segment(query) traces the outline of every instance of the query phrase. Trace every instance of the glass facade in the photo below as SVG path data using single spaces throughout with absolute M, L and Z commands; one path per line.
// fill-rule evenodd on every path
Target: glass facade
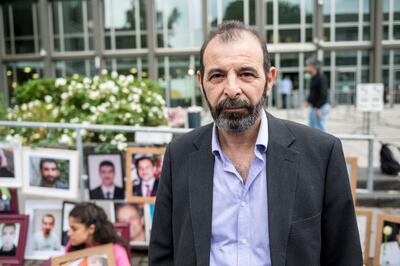
M 199 60 L 198 51 L 205 37 L 205 32 L 225 20 L 234 19 L 242 21 L 256 30 L 267 40 L 272 64 L 278 68 L 278 81 L 288 75 L 293 82 L 295 98 L 293 105 L 300 106 L 308 92 L 309 78 L 304 70 L 305 60 L 316 55 L 324 61 L 323 70 L 329 80 L 331 104 L 353 104 L 356 84 L 363 82 L 375 82 L 373 72 L 380 71 L 388 102 L 400 102 L 400 1 L 394 0 L 373 1 L 369 0 L 220 0 L 19 0 L 8 1 L 0 1 L 0 86 L 10 99 L 14 86 L 27 80 L 52 76 L 64 77 L 76 74 L 93 76 L 103 68 L 123 74 L 131 74 L 138 78 L 149 78 L 160 81 L 168 106 L 204 105 L 195 75 Z M 377 4 L 382 4 L 382 19 L 374 26 L 374 11 Z M 280 98 L 276 88 L 269 100 L 269 104 L 279 105 Z M 375 64 L 373 55 L 376 50 L 382 50 L 382 63 Z M 381 29 L 383 38 L 375 43 L 374 34 Z

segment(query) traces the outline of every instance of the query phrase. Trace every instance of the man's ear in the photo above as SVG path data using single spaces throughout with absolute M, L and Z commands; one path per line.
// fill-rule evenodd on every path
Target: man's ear
M 204 90 L 203 85 L 202 78 L 200 70 L 197 70 L 196 74 L 196 78 L 198 82 L 199 86 L 200 89 L 203 96 L 204 96 Z
M 267 97 L 269 95 L 271 91 L 276 77 L 277 71 L 275 67 L 270 67 L 269 71 L 267 75 L 266 87 L 265 92 Z

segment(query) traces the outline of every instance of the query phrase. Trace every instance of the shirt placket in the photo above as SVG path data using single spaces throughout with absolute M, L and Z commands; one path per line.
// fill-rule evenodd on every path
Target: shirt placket
M 245 265 L 250 265 L 250 247 L 251 249 L 250 242 L 250 222 L 251 215 L 249 205 L 249 195 L 247 189 L 243 184 L 243 192 L 239 202 L 238 221 L 238 242 L 237 246 L 238 253 L 237 264 L 238 266 Z

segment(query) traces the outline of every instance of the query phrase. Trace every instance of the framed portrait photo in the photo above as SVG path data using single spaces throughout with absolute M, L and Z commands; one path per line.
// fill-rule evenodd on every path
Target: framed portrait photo
M 62 201 L 31 200 L 26 201 L 25 212 L 29 217 L 29 224 L 27 241 L 25 255 L 25 259 L 38 260 L 46 260 L 51 257 L 61 255 L 64 253 L 64 249 L 61 244 L 62 230 Z
M 400 216 L 391 215 L 385 214 L 380 214 L 378 217 L 376 240 L 375 253 L 374 266 L 388 265 L 389 266 L 400 265 Z
M 78 203 L 73 202 L 65 201 L 62 204 L 62 226 L 61 239 L 61 243 L 64 247 L 66 245 L 69 239 L 68 234 L 69 228 L 69 215 L 71 211 L 75 206 Z
M 140 203 L 154 203 L 157 193 L 158 185 L 161 174 L 163 160 L 165 148 L 155 148 L 131 147 L 126 150 L 126 171 L 127 175 L 125 189 L 126 187 L 126 199 L 131 202 Z
M 122 200 L 125 198 L 124 187 L 124 177 L 122 159 L 122 154 L 89 154 L 87 160 L 88 163 L 87 166 L 89 178 L 89 195 L 91 200 Z
M 19 214 L 19 209 L 18 200 L 17 189 L 14 188 L 0 187 L 0 215 L 5 214 Z
M 345 160 L 349 178 L 353 200 L 354 204 L 356 201 L 356 192 L 357 182 L 358 168 L 357 157 L 356 157 L 348 156 L 350 157 L 345 157 Z
M 22 183 L 22 179 L 21 150 L 21 144 L 18 142 L 0 142 L 0 183 L 2 187 L 21 187 Z
M 26 239 L 28 223 L 28 216 L 24 215 L 1 215 L 0 218 L 0 264 L 6 264 L 23 265 L 24 257 L 24 252 L 26 243 Z
M 102 208 L 105 212 L 109 221 L 113 223 L 115 222 L 115 214 L 114 205 L 114 201 L 104 200 L 97 200 L 93 201 L 93 203 Z
M 146 220 L 145 209 L 144 204 L 139 203 L 125 202 L 115 202 L 115 219 L 116 223 L 129 224 L 129 241 L 131 246 L 144 246 L 148 245 L 149 237 L 146 228 Z
M 78 182 L 79 178 L 78 155 L 78 151 L 57 149 L 45 149 L 41 148 L 35 149 L 26 148 L 23 148 L 24 172 L 23 192 L 26 194 L 67 199 L 76 199 L 78 196 Z
M 115 266 L 115 259 L 114 252 L 112 244 L 103 245 L 72 252 L 62 256 L 55 257 L 51 259 L 51 266 L 68 266 L 91 265 L 100 265 Z
M 356 215 L 358 228 L 360 236 L 360 239 L 363 256 L 363 260 L 365 264 L 367 264 L 369 259 L 370 242 L 371 230 L 372 214 L 372 210 L 361 208 L 356 208 Z

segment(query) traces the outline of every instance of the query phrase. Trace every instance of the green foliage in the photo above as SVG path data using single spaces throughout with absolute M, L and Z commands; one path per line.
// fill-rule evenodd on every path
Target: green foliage
M 57 122 L 92 124 L 105 124 L 147 126 L 158 126 L 166 123 L 165 110 L 165 102 L 162 96 L 162 89 L 157 83 L 151 80 L 136 79 L 132 76 L 118 75 L 115 71 L 108 75 L 104 71 L 102 75 L 89 78 L 76 75 L 67 79 L 54 79 L 32 80 L 16 88 L 13 100 L 15 106 L 7 112 L 6 120 L 19 121 Z M 71 145 L 75 142 L 76 132 L 72 130 L 56 130 L 20 128 L 0 130 L 0 134 L 20 137 L 24 143 L 43 145 L 54 143 Z M 126 141 L 132 140 L 132 134 L 123 135 L 112 132 L 88 132 L 82 129 L 81 134 L 86 142 L 101 142 L 108 143 L 119 149 L 126 147 Z
M 6 118 L 6 114 L 7 110 L 4 97 L 3 93 L 0 92 L 0 120 L 5 120 Z

